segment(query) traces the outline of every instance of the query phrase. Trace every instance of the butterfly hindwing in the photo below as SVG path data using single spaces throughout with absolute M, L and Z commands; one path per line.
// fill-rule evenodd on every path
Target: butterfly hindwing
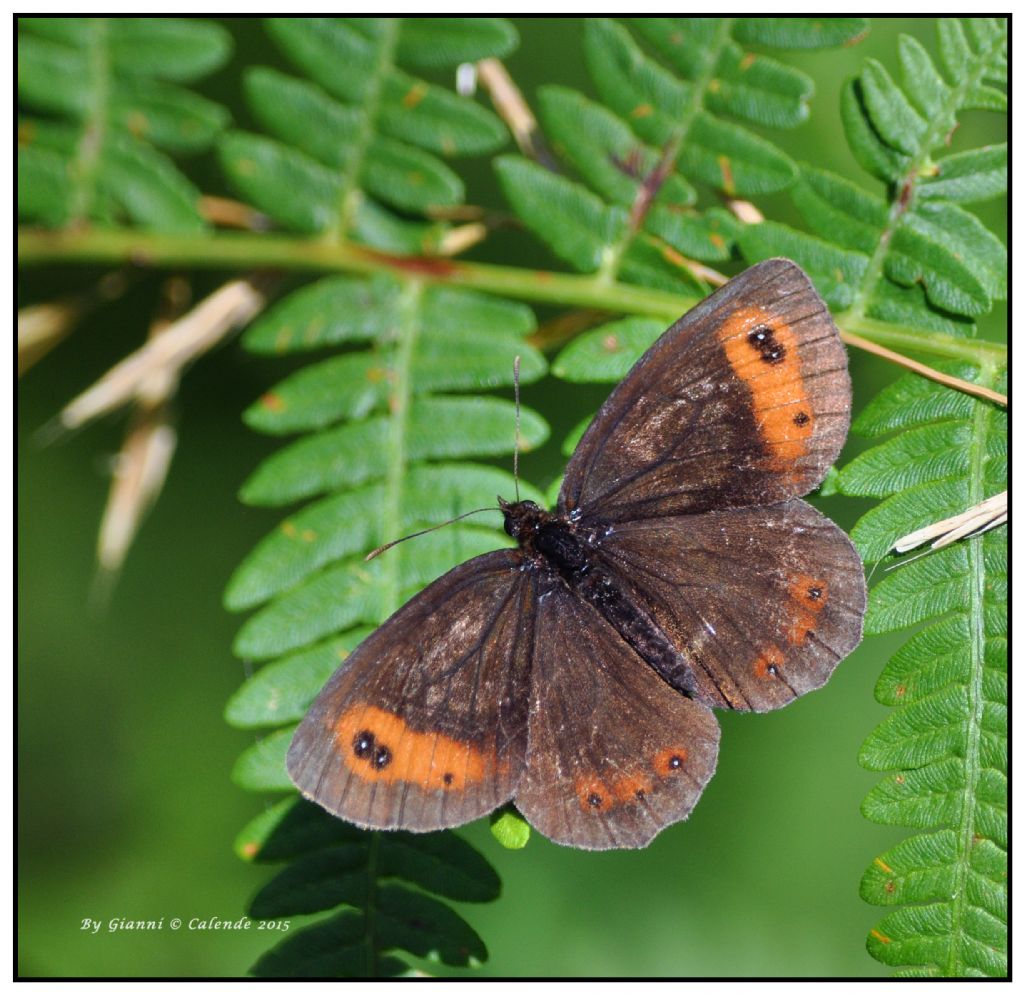
M 795 499 L 771 507 L 733 510 L 619 523 L 604 537 L 598 557 L 634 603 L 641 604 L 676 647 L 696 685 L 695 698 L 712 706 L 759 711 L 775 709 L 824 684 L 838 663 L 860 642 L 866 601 L 863 567 L 856 551 L 843 531 L 804 501 Z
M 672 689 L 631 649 L 596 610 L 555 581 L 539 594 L 535 641 L 527 769 L 516 793 L 516 804 L 533 826 L 555 842 L 586 849 L 633 848 L 645 846 L 662 828 L 688 816 L 715 769 L 719 736 L 718 722 L 707 708 Z
M 533 579 L 519 569 L 523 556 L 516 550 L 503 550 L 475 558 L 436 580 L 363 641 L 327 684 L 297 730 L 288 753 L 288 773 L 304 795 L 340 817 L 364 827 L 426 831 L 462 824 L 489 812 L 509 800 L 524 769 L 535 600 Z
M 602 406 L 570 460 L 559 498 L 559 511 L 612 522 L 774 503 L 807 493 L 817 485 L 839 453 L 849 426 L 851 392 L 845 351 L 826 306 L 803 271 L 789 260 L 772 259 L 748 269 L 680 318 L 645 354 Z

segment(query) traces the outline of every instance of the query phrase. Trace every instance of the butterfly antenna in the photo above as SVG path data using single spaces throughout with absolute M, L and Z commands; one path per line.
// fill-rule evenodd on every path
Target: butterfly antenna
M 514 380 L 515 410 L 514 462 L 513 466 L 516 500 L 517 504 L 520 499 L 518 473 L 518 469 L 520 442 L 520 385 L 519 381 L 520 369 L 520 356 L 517 355 L 514 360 L 513 368 Z
M 469 516 L 487 511 L 501 510 L 497 507 L 485 507 L 466 512 L 444 522 L 389 542 L 377 548 L 365 556 L 364 561 L 371 561 L 389 549 L 403 542 L 429 533 L 452 524 Z

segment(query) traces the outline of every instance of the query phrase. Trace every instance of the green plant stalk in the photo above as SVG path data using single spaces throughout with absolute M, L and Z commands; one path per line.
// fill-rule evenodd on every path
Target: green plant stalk
M 377 953 L 375 938 L 377 892 L 377 863 L 380 839 L 379 832 L 371 831 L 369 837 L 367 863 L 367 900 L 364 912 L 365 977 L 376 977 Z
M 408 473 L 407 446 L 413 358 L 418 340 L 421 323 L 419 314 L 423 285 L 420 280 L 410 280 L 399 304 L 400 318 L 392 364 L 394 386 L 389 396 L 390 424 L 387 465 L 384 489 L 385 496 L 381 516 L 381 536 L 396 536 L 400 534 L 404 491 Z M 386 556 L 383 560 L 383 580 L 381 620 L 390 616 L 401 605 L 401 593 L 398 580 L 398 556 Z
M 986 637 L 984 622 L 985 565 L 982 539 L 966 542 L 970 578 L 969 604 L 971 668 L 967 689 L 969 713 L 967 746 L 964 754 L 965 772 L 964 808 L 960 820 L 955 884 L 951 897 L 952 940 L 944 972 L 946 976 L 965 976 L 960 938 L 964 932 L 963 920 L 969 909 L 968 880 L 976 817 L 976 793 L 981 774 L 980 763 L 980 743 L 984 704 L 983 696 L 984 653 Z M 991 424 L 993 410 L 991 405 L 978 403 L 975 407 L 972 427 L 971 468 L 968 506 L 977 505 L 985 496 L 983 490 L 985 443 Z M 983 369 L 979 380 L 986 385 L 995 386 L 995 369 Z
M 348 230 L 360 195 L 358 187 L 359 178 L 367 152 L 376 130 L 376 120 L 379 110 L 381 93 L 384 79 L 394 67 L 394 54 L 397 47 L 399 28 L 399 19 L 387 18 L 378 50 L 377 64 L 367 86 L 363 107 L 364 112 L 361 126 L 352 145 L 347 165 L 343 175 L 335 224 L 326 233 L 327 240 L 333 242 L 344 236 Z
M 18 232 L 19 263 L 28 266 L 62 263 L 129 264 L 170 267 L 215 268 L 278 268 L 311 272 L 389 273 L 416 277 L 424 282 L 462 286 L 536 303 L 590 308 L 623 314 L 636 314 L 674 320 L 698 303 L 698 297 L 603 280 L 596 277 L 446 259 L 391 256 L 344 241 L 331 244 L 282 235 L 225 233 L 204 236 L 160 234 L 140 231 L 89 229 L 54 231 L 27 228 Z M 853 319 L 849 312 L 835 315 L 840 326 L 887 347 L 939 357 L 1000 365 L 1006 362 L 1007 350 L 1005 344 L 924 331 L 862 317 Z

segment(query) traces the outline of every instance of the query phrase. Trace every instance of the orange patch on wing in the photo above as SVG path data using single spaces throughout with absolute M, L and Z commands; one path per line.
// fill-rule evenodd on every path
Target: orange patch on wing
M 802 574 L 798 574 L 789 580 L 788 593 L 794 607 L 794 618 L 787 635 L 791 644 L 802 645 L 810 633 L 814 631 L 816 615 L 823 609 L 828 599 L 828 582 Z
M 798 353 L 798 341 L 793 329 L 759 308 L 743 307 L 734 312 L 717 332 L 733 371 L 751 391 L 755 419 L 760 436 L 769 449 L 769 462 L 780 469 L 787 467 L 807 453 L 807 443 L 814 431 L 815 417 L 807 396 Z
M 598 812 L 620 804 L 628 804 L 635 803 L 652 790 L 652 782 L 648 777 L 638 774 L 628 774 L 603 780 L 593 776 L 589 776 L 578 779 L 575 783 L 576 794 L 581 808 L 585 811 Z
M 783 652 L 773 645 L 760 654 L 755 660 L 753 666 L 753 672 L 758 678 L 765 679 L 774 678 L 784 662 Z
M 828 585 L 826 581 L 802 574 L 798 574 L 790 579 L 789 592 L 791 596 L 808 609 L 815 613 L 820 612 L 828 600 Z
M 469 743 L 436 733 L 414 731 L 397 715 L 368 704 L 356 704 L 341 715 L 334 725 L 335 741 L 347 767 L 364 781 L 385 783 L 406 782 L 415 784 L 426 790 L 464 790 L 493 776 L 498 770 L 496 756 Z
M 686 762 L 688 755 L 687 748 L 679 746 L 671 746 L 661 750 L 654 756 L 653 767 L 658 776 L 668 776 L 680 770 Z
M 652 783 L 648 778 L 638 774 L 622 776 L 612 784 L 612 790 L 617 800 L 621 803 L 633 803 L 652 791 Z

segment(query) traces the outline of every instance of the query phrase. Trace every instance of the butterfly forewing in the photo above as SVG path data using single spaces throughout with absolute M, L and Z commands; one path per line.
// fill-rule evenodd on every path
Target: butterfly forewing
M 775 709 L 824 684 L 836 666 L 861 640 L 866 595 L 862 563 L 850 540 L 836 525 L 802 500 L 795 499 L 768 508 L 734 509 L 695 515 L 617 523 L 602 540 L 599 558 L 633 603 L 642 605 L 677 649 L 696 687 L 694 697 L 712 706 L 759 711 Z
M 288 772 L 303 794 L 337 815 L 362 826 L 424 831 L 462 824 L 491 811 L 511 798 L 524 767 L 535 605 L 534 580 L 520 569 L 523 555 L 517 550 L 503 550 L 472 559 L 429 585 L 358 646 L 321 693 L 294 736 L 288 755 Z
M 595 519 L 620 521 L 766 504 L 805 494 L 819 484 L 843 445 L 849 425 L 850 389 L 845 352 L 826 306 L 802 270 L 787 259 L 773 259 L 746 270 L 677 321 L 642 357 L 601 408 L 569 462 L 559 498 L 559 510 Z
M 539 596 L 531 700 L 527 771 L 517 790 L 516 804 L 533 826 L 554 841 L 588 850 L 644 846 L 664 827 L 688 816 L 715 769 L 719 736 L 718 722 L 707 708 L 670 688 L 596 611 L 561 584 L 553 581 Z

